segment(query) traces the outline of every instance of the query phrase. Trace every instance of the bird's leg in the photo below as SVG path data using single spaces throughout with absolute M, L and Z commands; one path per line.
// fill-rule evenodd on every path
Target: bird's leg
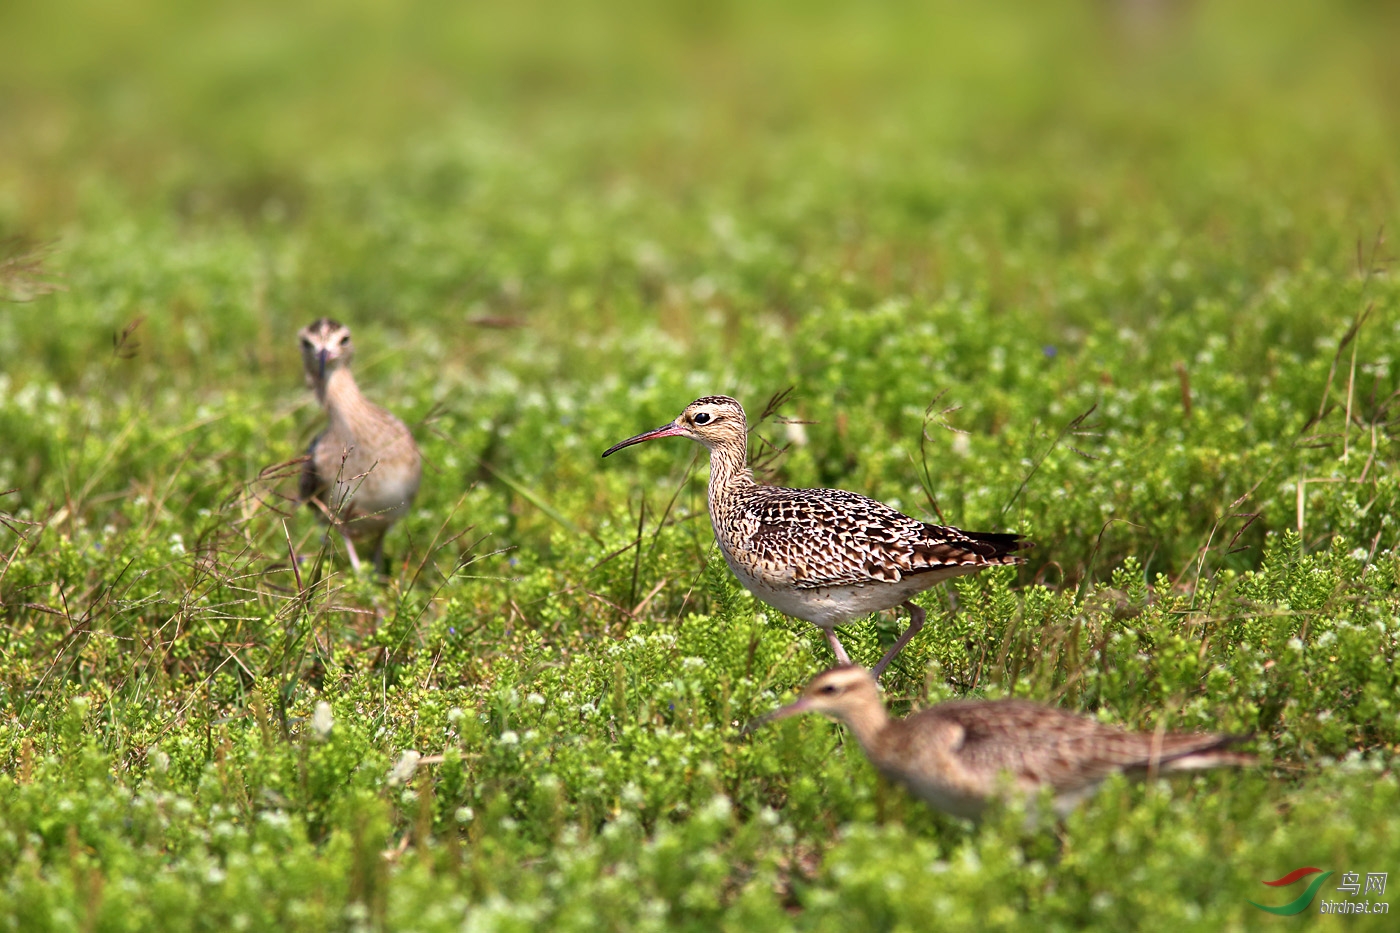
M 382 531 L 378 536 L 373 555 L 372 565 L 376 572 L 387 578 L 389 575 L 387 566 L 385 565 L 384 544 L 387 534 Z
M 904 632 L 871 671 L 872 676 L 878 679 L 888 665 L 893 659 L 921 629 L 925 623 L 925 611 L 920 607 L 911 601 L 907 601 L 902 605 L 910 611 L 910 623 Z
M 833 628 L 826 628 L 824 630 L 830 646 L 837 659 L 838 664 L 842 666 L 850 666 L 852 662 L 849 656 L 837 637 Z
M 360 570 L 361 564 L 353 542 L 349 534 L 347 534 L 342 527 L 341 534 L 347 549 L 347 554 L 353 571 L 357 576 Z

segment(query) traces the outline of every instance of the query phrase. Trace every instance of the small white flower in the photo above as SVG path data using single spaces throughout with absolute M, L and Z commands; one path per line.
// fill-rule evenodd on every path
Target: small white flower
M 393 786 L 403 784 L 410 780 L 415 773 L 422 756 L 415 750 L 410 749 L 404 751 L 396 764 L 388 776 L 388 785 Z
M 257 818 L 266 825 L 279 829 L 288 829 L 291 825 L 291 818 L 282 810 L 262 811 Z
M 329 735 L 334 725 L 334 719 L 331 705 L 325 701 L 319 701 L 315 707 L 312 718 L 312 727 L 315 733 L 321 740 L 325 740 Z
M 719 822 L 727 822 L 732 814 L 732 803 L 726 795 L 717 793 L 701 811 L 701 817 L 710 819 Z
M 465 824 L 472 822 L 475 818 L 475 814 L 473 808 L 469 806 L 461 806 L 455 812 L 455 818 L 458 823 Z
M 517 733 L 511 730 L 505 730 L 499 738 L 499 744 L 511 746 L 519 744 L 519 737 Z

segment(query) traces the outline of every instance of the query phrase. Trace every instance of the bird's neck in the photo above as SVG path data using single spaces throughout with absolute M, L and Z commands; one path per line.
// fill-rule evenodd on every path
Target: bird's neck
M 877 747 L 880 736 L 889 727 L 891 720 L 884 704 L 877 699 L 843 710 L 841 720 L 851 731 L 868 756 L 874 758 L 873 752 Z
M 737 489 L 757 485 L 754 476 L 746 462 L 746 445 L 742 440 L 736 443 L 712 447 L 710 453 L 710 471 L 709 490 L 711 500 L 722 497 L 729 492 Z
M 318 399 L 326 410 L 333 426 L 348 430 L 350 425 L 368 404 L 358 387 L 349 369 L 339 368 L 334 370 L 316 386 Z

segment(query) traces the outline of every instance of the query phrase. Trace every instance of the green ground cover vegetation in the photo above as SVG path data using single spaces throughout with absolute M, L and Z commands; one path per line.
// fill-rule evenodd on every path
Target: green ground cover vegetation
M 1400 717 L 1396 441 L 1400 312 L 1391 262 L 1400 172 L 1400 19 L 1390 4 L 1355 2 L 1173 4 L 1122 4 L 544 4 L 56 2 L 0 8 L 0 930 L 1273 929 L 1317 924 L 1393 930 L 1391 917 L 1270 917 L 1247 902 L 1283 903 L 1299 891 L 1260 885 L 1298 866 L 1400 875 Z M 1033 536 L 1032 562 L 925 594 L 930 623 L 886 676 L 887 698 L 901 712 L 954 696 L 1026 696 L 1132 727 L 1255 732 L 1260 768 L 1169 782 L 1113 782 L 1062 826 L 1028 830 L 1014 811 L 975 826 L 939 816 L 880 780 L 840 728 L 814 717 L 738 734 L 832 660 L 816 629 L 773 613 L 737 586 L 712 544 L 698 447 L 673 440 L 600 462 L 602 449 L 720 391 L 764 413 L 752 450 L 771 481 L 857 489 L 925 518 Z M 360 385 L 414 426 L 428 463 L 418 505 L 390 536 L 391 580 L 355 579 L 293 495 L 295 463 L 322 419 L 300 376 L 295 329 L 324 314 L 355 328 Z M 852 627 L 844 644 L 869 664 L 904 624 L 891 613 Z

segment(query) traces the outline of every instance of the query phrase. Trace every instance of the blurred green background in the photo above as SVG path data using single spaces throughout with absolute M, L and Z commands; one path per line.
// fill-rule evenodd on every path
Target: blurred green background
M 1340 265 L 1393 214 L 1398 72 L 1393 4 L 1126 2 L 946 4 L 660 3 L 9 4 L 0 41 L 0 230 L 78 249 L 99 229 L 114 237 L 117 217 L 192 254 L 220 237 L 247 236 L 249 268 L 187 316 L 170 311 L 173 287 L 155 282 L 107 285 L 102 327 L 139 312 L 162 324 L 171 313 L 215 343 L 284 334 L 270 316 L 325 311 L 435 330 L 454 346 L 471 311 L 527 311 L 540 323 L 564 321 L 595 332 L 643 311 L 684 340 L 708 308 L 797 319 L 827 295 L 802 280 L 833 273 L 850 299 L 985 294 L 992 308 L 1034 309 L 1049 335 L 1112 313 L 1134 319 L 1190 308 L 1190 294 L 1163 292 L 1143 267 L 1166 251 L 1192 281 L 1252 290 L 1258 269 Z M 73 373 L 78 361 L 7 324 L 2 349 Z M 708 277 L 704 298 L 665 289 Z M 250 307 L 255 287 L 268 307 L 261 317 Z

